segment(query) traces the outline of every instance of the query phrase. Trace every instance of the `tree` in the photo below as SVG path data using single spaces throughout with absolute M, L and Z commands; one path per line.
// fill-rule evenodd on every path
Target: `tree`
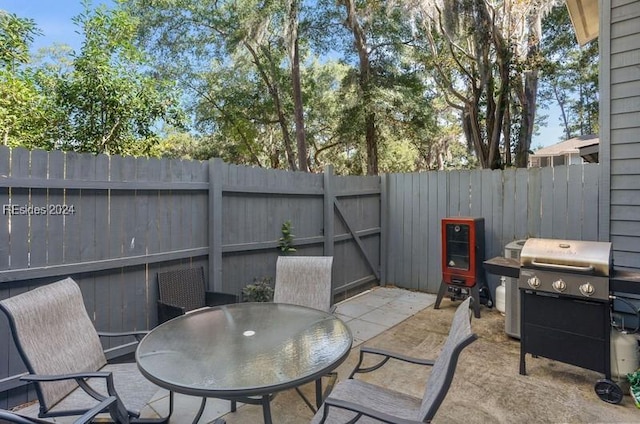
M 307 160 L 307 146 L 304 122 L 304 108 L 302 94 L 300 63 L 299 39 L 298 35 L 299 23 L 298 17 L 300 4 L 300 0 L 287 0 L 286 5 L 288 16 L 287 24 L 285 28 L 285 37 L 291 70 L 292 92 L 294 107 L 294 113 L 296 140 L 298 164 L 298 169 L 302 171 L 309 171 Z
M 203 1 L 195 2 L 182 0 L 149 2 L 138 0 L 129 0 L 126 5 L 144 24 L 139 35 L 144 46 L 155 51 L 158 55 L 157 67 L 159 71 L 173 76 L 189 88 L 196 124 L 205 123 L 205 128 L 218 125 L 212 118 L 223 114 L 226 120 L 233 119 L 231 110 L 234 106 L 209 95 L 228 85 L 220 76 L 235 73 L 245 77 L 244 88 L 253 85 L 253 93 L 266 92 L 269 97 L 268 101 L 259 93 L 260 100 L 270 104 L 270 110 L 263 109 L 259 116 L 248 117 L 270 126 L 276 125 L 279 130 L 277 150 L 284 152 L 285 162 L 290 170 L 298 170 L 301 163 L 307 170 L 306 145 L 300 147 L 298 156 L 292 137 L 292 124 L 297 126 L 298 144 L 304 144 L 304 125 L 300 92 L 293 96 L 292 90 L 299 90 L 299 82 L 298 3 L 293 1 L 286 4 L 251 0 L 232 2 Z M 281 66 L 288 59 L 289 52 L 290 65 L 288 71 Z M 256 134 L 261 133 L 262 129 L 256 129 Z M 233 81 L 239 81 L 239 77 L 234 77 Z
M 150 147 L 157 142 L 157 126 L 163 122 L 181 126 L 181 116 L 175 91 L 170 82 L 143 74 L 143 67 L 146 63 L 144 55 L 130 42 L 139 23 L 123 10 L 109 10 L 102 6 L 90 11 L 89 4 L 85 2 L 85 11 L 73 20 L 81 28 L 85 37 L 81 50 L 74 58 L 72 72 L 59 76 L 54 87 L 57 101 L 67 117 L 66 125 L 60 127 L 56 135 L 61 148 L 86 152 L 120 154 L 148 154 Z
M 146 63 L 142 54 L 130 41 L 136 28 L 136 22 L 122 10 L 108 10 L 103 6 L 91 11 L 89 2 L 84 2 L 85 10 L 73 20 L 81 29 L 85 37 L 81 50 L 77 54 L 55 56 L 63 50 L 57 50 L 39 66 L 16 66 L 29 60 L 27 41 L 37 31 L 32 21 L 5 14 L 0 15 L 3 35 L 0 40 L 4 47 L 2 61 L 4 65 L 0 76 L 3 82 L 0 91 L 7 90 L 5 95 L 0 96 L 0 120 L 5 144 L 30 148 L 60 149 L 99 153 L 148 154 L 151 146 L 158 141 L 158 129 L 163 122 L 181 126 L 181 113 L 174 88 L 169 82 L 144 74 L 143 69 Z
M 37 130 L 37 126 L 34 117 L 40 117 L 44 114 L 42 110 L 43 100 L 37 90 L 33 76 L 24 66 L 30 61 L 29 46 L 39 31 L 33 20 L 21 18 L 16 15 L 0 10 L 0 135 L 4 145 L 18 145 L 18 139 L 31 139 Z
M 598 134 L 598 112 L 599 108 L 598 89 L 598 67 L 599 57 L 597 40 L 592 41 L 586 46 L 581 48 L 577 42 L 566 7 L 555 8 L 543 23 L 543 45 L 542 56 L 544 60 L 542 65 L 541 94 L 542 107 L 546 107 L 552 103 L 556 103 L 560 111 L 559 119 L 564 129 L 563 139 L 569 139 L 579 135 Z
M 517 165 L 524 166 L 532 135 L 535 116 L 537 69 L 537 52 L 540 40 L 539 31 L 540 21 L 555 3 L 541 0 L 532 0 L 521 2 L 506 0 L 487 1 L 483 0 L 420 0 L 408 7 L 416 23 L 421 24 L 431 52 L 431 63 L 437 82 L 449 104 L 460 112 L 462 125 L 466 139 L 475 152 L 483 168 L 496 168 L 504 166 L 500 153 L 501 141 L 504 150 L 511 151 L 511 137 L 503 138 L 503 132 L 513 119 L 520 124 L 518 143 L 516 150 Z M 510 99 L 517 99 L 519 106 L 512 110 L 521 116 L 508 115 L 514 103 Z

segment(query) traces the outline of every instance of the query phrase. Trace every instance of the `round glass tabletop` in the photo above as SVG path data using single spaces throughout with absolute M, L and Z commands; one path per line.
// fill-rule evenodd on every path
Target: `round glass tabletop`
M 153 329 L 140 343 L 136 352 L 136 361 L 141 372 L 152 381 L 162 387 L 181 393 L 209 397 L 234 397 L 259 395 L 287 389 L 315 380 L 338 366 L 348 356 L 352 343 L 352 336 L 347 326 L 339 318 L 322 311 L 295 305 L 271 303 L 242 303 L 199 310 L 171 320 Z

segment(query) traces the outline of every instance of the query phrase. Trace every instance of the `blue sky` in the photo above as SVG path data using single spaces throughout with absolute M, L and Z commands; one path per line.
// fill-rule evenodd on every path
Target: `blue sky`
M 46 47 L 56 43 L 66 43 L 74 49 L 79 49 L 82 41 L 81 37 L 76 33 L 78 29 L 72 21 L 72 18 L 82 12 L 83 6 L 81 0 L 0 0 L 0 8 L 23 17 L 34 19 L 43 34 L 34 39 L 33 48 L 37 50 L 42 47 Z M 562 133 L 558 118 L 559 114 L 557 107 L 553 107 L 548 110 L 541 110 L 540 112 L 548 115 L 546 127 L 540 129 L 540 135 L 534 137 L 531 148 L 536 148 L 542 146 L 546 146 L 557 143 Z M 115 3 L 111 0 L 93 0 L 91 5 L 96 6 L 102 4 L 111 5 Z
M 82 40 L 76 32 L 77 28 L 71 19 L 81 13 L 83 9 L 82 4 L 80 0 L 0 0 L 0 8 L 9 12 L 14 13 L 20 17 L 34 19 L 43 34 L 34 39 L 33 48 L 36 49 L 58 43 L 68 44 L 75 49 L 79 48 Z M 93 0 L 92 5 L 107 4 L 112 4 L 113 2 L 109 0 Z

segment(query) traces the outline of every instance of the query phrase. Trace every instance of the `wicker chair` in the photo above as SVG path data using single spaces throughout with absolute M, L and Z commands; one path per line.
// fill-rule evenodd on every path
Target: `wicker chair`
M 117 398 L 114 396 L 110 396 L 90 410 L 88 411 L 79 418 L 73 421 L 73 424 L 84 424 L 93 422 L 97 415 L 104 412 L 115 413 L 111 410 L 116 407 Z M 26 416 L 20 414 L 16 412 L 13 412 L 0 409 L 0 423 L 31 424 L 55 424 L 54 422 Z
M 472 298 L 468 297 L 456 310 L 449 334 L 440 354 L 435 361 L 408 357 L 379 349 L 363 347 L 360 353 L 360 360 L 348 379 L 338 383 L 333 391 L 326 399 L 324 405 L 316 414 L 312 420 L 312 424 L 357 422 L 364 424 L 376 423 L 421 424 L 432 420 L 448 391 L 454 374 L 460 352 L 478 337 L 471 331 L 469 306 Z M 420 365 L 432 366 L 424 394 L 422 399 L 352 378 L 357 373 L 364 373 L 376 370 L 388 363 L 390 358 Z M 373 355 L 381 359 L 374 365 L 363 367 L 364 355 Z
M 168 320 L 202 307 L 229 304 L 238 302 L 238 296 L 232 294 L 206 291 L 203 267 L 197 268 L 187 268 L 158 273 L 158 279 L 159 299 L 157 303 L 158 311 L 158 321 L 160 324 Z
M 99 336 L 132 336 L 139 340 L 147 332 L 115 333 L 97 333 L 87 313 L 80 288 L 72 278 L 67 278 L 0 301 L 0 309 L 7 315 L 15 344 L 30 374 L 21 378 L 34 384 L 39 403 L 39 417 L 76 416 L 90 412 L 98 404 L 111 396 L 116 398 L 114 406 L 110 407 L 111 419 L 115 422 L 143 422 L 166 423 L 173 410 L 173 393 L 170 394 L 169 416 L 157 419 L 139 419 L 141 411 L 160 388 L 150 382 L 139 372 L 135 363 L 108 364 L 100 341 Z
M 313 256 L 283 256 L 277 258 L 276 267 L 276 276 L 274 290 L 274 303 L 286 303 L 309 307 L 332 313 L 335 308 L 332 304 L 332 267 L 333 257 Z M 310 409 L 315 412 L 320 407 L 326 394 L 330 392 L 337 379 L 337 372 L 327 373 L 328 383 L 323 393 L 322 380 L 318 379 L 315 384 L 316 398 L 316 408 L 299 389 L 295 389 Z

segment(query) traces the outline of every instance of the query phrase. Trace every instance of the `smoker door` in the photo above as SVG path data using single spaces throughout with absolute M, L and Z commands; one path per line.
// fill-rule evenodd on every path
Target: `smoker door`
M 526 353 L 558 361 L 603 373 L 610 379 L 610 340 L 609 311 L 608 303 L 571 298 L 521 289 L 521 341 L 520 374 L 526 374 L 524 359 Z

